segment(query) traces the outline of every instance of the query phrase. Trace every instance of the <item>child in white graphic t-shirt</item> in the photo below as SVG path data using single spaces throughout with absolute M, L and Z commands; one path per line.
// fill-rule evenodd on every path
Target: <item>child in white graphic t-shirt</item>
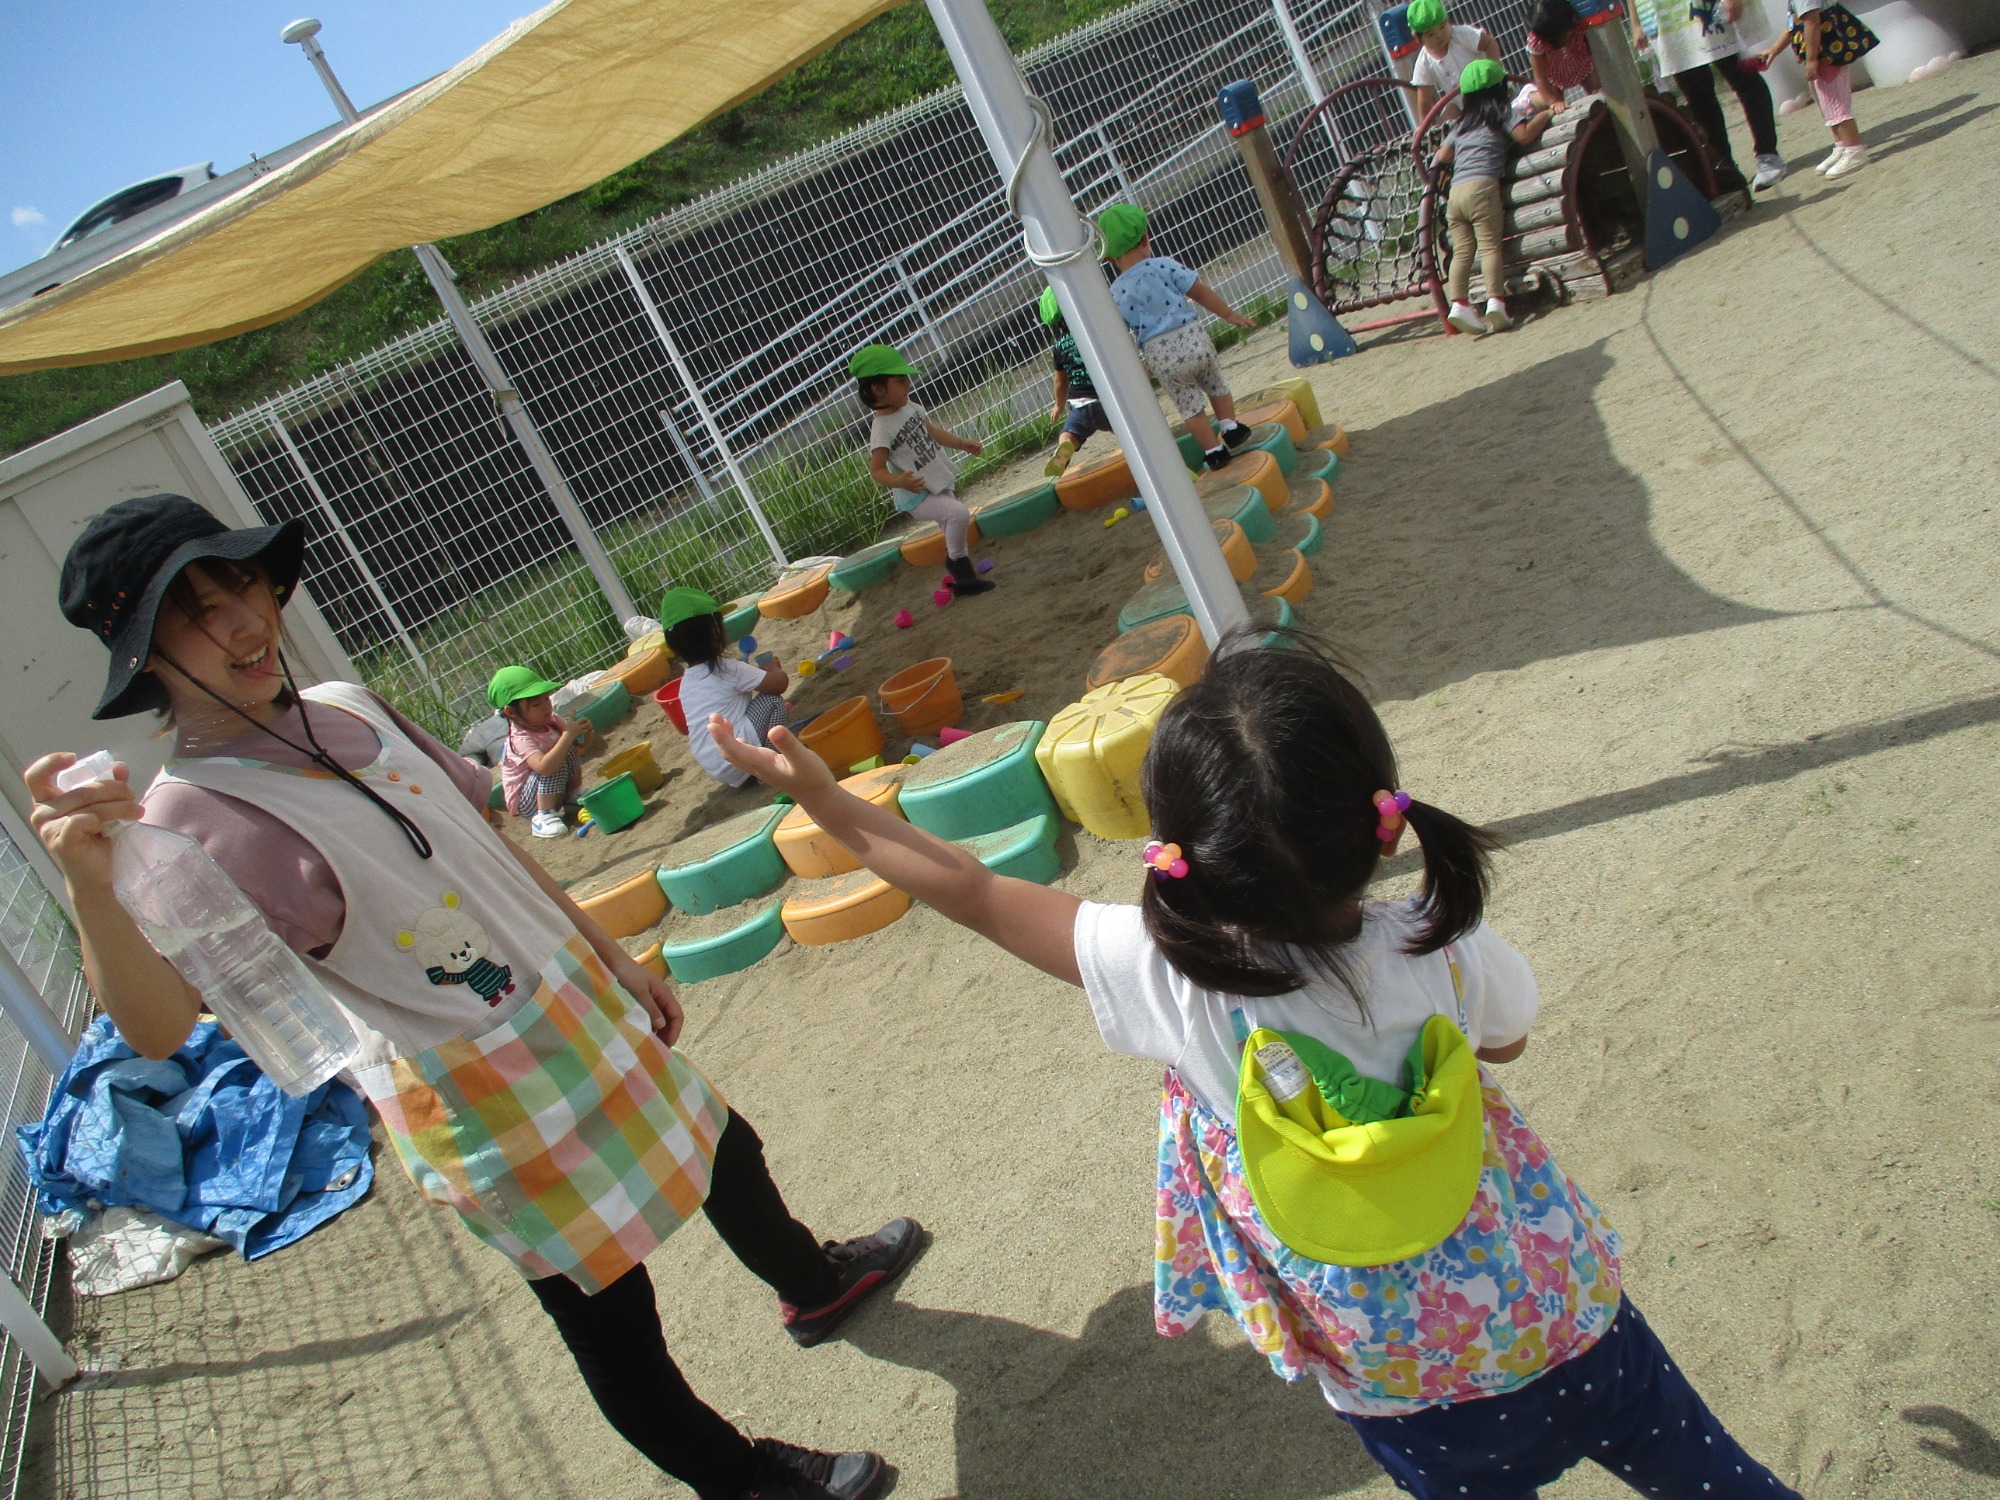
M 870 471 L 875 482 L 891 490 L 896 510 L 938 523 L 944 533 L 949 586 L 959 598 L 989 592 L 995 585 L 979 578 L 968 553 L 971 512 L 956 495 L 956 471 L 942 450 L 948 447 L 977 456 L 983 445 L 936 425 L 908 395 L 915 370 L 891 345 L 869 344 L 856 351 L 848 360 L 861 402 L 875 414 L 870 431 Z

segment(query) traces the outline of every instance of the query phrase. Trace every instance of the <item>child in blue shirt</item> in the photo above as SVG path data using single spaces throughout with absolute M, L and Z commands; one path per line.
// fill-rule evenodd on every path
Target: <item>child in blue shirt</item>
M 1148 370 L 1173 399 L 1186 427 L 1202 446 L 1206 467 L 1219 470 L 1229 462 L 1230 451 L 1248 440 L 1249 429 L 1236 421 L 1234 404 L 1213 344 L 1200 321 L 1201 308 L 1237 327 L 1252 328 L 1256 323 L 1236 311 L 1193 270 L 1168 257 L 1154 256 L 1143 209 L 1122 202 L 1107 208 L 1097 221 L 1106 254 L 1119 273 L 1110 290 L 1137 342 Z M 1205 411 L 1211 400 L 1219 423 L 1212 426 Z

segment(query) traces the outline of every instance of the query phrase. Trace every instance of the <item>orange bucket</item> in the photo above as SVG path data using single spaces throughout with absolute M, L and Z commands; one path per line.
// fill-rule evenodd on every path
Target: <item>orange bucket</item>
M 932 658 L 903 669 L 882 683 L 878 691 L 885 710 L 891 714 L 904 734 L 912 738 L 934 734 L 941 728 L 959 723 L 965 711 L 950 658 Z
M 840 770 L 881 753 L 887 743 L 865 695 L 842 700 L 815 717 L 797 733 L 801 742 L 817 754 L 830 766 Z

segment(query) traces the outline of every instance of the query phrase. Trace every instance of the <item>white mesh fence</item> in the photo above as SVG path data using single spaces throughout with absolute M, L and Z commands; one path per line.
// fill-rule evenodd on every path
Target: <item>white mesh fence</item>
M 643 610 L 664 585 L 694 583 L 725 599 L 768 583 L 775 562 L 737 490 L 742 477 L 791 558 L 844 551 L 872 539 L 890 513 L 864 466 L 864 422 L 844 366 L 861 342 L 895 342 L 922 368 L 918 397 L 944 423 L 981 439 L 995 463 L 1049 438 L 1047 338 L 1032 309 L 1043 282 L 1026 261 L 993 164 L 956 88 L 898 110 L 675 210 L 485 298 L 473 308 L 620 575 Z M 211 431 L 259 509 L 270 519 L 302 517 L 309 531 L 307 578 L 327 618 L 368 681 L 443 734 L 483 713 L 483 682 L 497 664 L 520 660 L 559 680 L 603 666 L 623 648 L 617 623 L 526 457 L 443 320 L 217 424 Z M 1025 54 L 1026 79 L 1054 111 L 1058 162 L 1086 214 L 1122 198 L 1146 207 L 1159 249 L 1197 267 L 1239 308 L 1281 291 L 1282 272 L 1214 100 L 1223 82 L 1253 78 L 1281 144 L 1313 97 L 1271 0 L 1145 0 Z M 1303 0 L 1290 10 L 1317 88 L 1386 70 L 1374 7 L 1363 0 Z M 1310 206 L 1348 154 L 1380 146 L 1408 121 L 1357 105 L 1296 154 L 1292 169 Z M 1505 28 L 1512 62 L 1520 64 L 1518 21 Z M 1458 19 L 1478 22 L 1483 5 L 1458 6 Z
M 42 1236 L 40 1211 L 15 1134 L 17 1127 L 42 1117 L 54 1080 L 41 1058 L 11 1023 L 0 1017 L 0 1177 L 0 1252 L 5 1270 L 38 1311 L 46 1306 L 54 1260 L 54 1243 Z M 92 1001 L 83 977 L 77 940 L 65 914 L 6 831 L 0 829 L 0 942 L 73 1038 L 91 1015 Z M 0 1342 L 0 1495 L 13 1496 L 19 1487 L 31 1403 L 39 1389 L 34 1369 L 11 1338 Z

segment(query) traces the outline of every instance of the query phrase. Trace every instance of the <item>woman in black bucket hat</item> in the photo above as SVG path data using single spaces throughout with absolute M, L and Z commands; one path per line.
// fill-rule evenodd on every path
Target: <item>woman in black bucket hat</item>
M 886 1466 L 874 1453 L 825 1453 L 742 1435 L 691 1392 L 667 1351 L 643 1257 L 700 1208 L 738 1257 L 778 1292 L 785 1325 L 799 1344 L 817 1343 L 922 1250 L 922 1228 L 899 1218 L 876 1234 L 824 1246 L 786 1210 L 755 1133 L 672 1046 L 684 1018 L 670 986 L 641 969 L 534 862 L 484 821 L 488 778 L 364 688 L 339 682 L 297 690 L 284 657 L 282 610 L 296 589 L 304 543 L 298 522 L 232 531 L 185 497 L 158 495 L 117 503 L 90 521 L 65 559 L 59 596 L 64 616 L 106 643 L 111 663 L 96 719 L 159 710 L 170 717 L 176 751 L 140 803 L 123 776 L 60 793 L 54 779 L 76 756 L 46 755 L 26 771 L 35 827 L 69 886 L 90 983 L 128 1042 L 148 1057 L 168 1057 L 193 1030 L 202 999 L 149 944 L 112 895 L 108 823 L 142 820 L 186 833 L 208 851 L 345 1007 L 363 1044 L 354 1072 L 417 1187 L 516 1264 L 555 1323 L 604 1415 L 636 1448 L 707 1500 L 859 1500 L 884 1485 Z M 382 816 L 358 815 L 357 792 Z

